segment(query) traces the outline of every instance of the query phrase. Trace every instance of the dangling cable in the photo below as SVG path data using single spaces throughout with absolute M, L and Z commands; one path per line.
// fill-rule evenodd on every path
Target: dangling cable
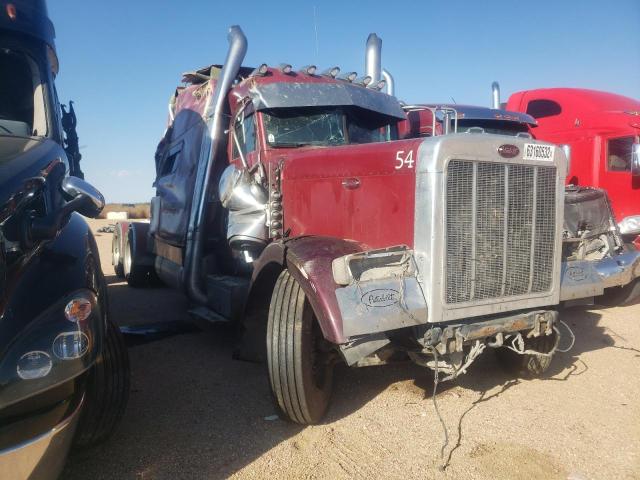
M 433 353 L 435 362 L 434 375 L 434 388 L 432 396 L 433 405 L 440 422 L 442 426 L 444 435 L 444 439 L 443 443 L 441 447 L 440 454 L 442 463 L 440 467 L 441 472 L 445 470 L 446 466 L 444 459 L 444 453 L 445 449 L 448 445 L 449 441 L 447 428 L 442 416 L 439 410 L 436 399 L 437 389 L 439 381 L 439 366 L 437 350 L 435 348 L 431 348 L 431 352 Z

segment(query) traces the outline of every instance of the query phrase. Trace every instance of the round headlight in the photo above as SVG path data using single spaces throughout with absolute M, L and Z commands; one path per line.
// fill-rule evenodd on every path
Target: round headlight
M 17 367 L 17 373 L 20 378 L 26 380 L 42 378 L 50 373 L 52 366 L 52 359 L 48 353 L 41 351 L 32 351 L 27 353 L 26 353 L 18 360 Z
M 87 352 L 89 344 L 89 340 L 86 334 L 82 332 L 66 332 L 58 335 L 53 342 L 53 351 L 55 356 L 63 360 L 69 360 L 79 358 Z

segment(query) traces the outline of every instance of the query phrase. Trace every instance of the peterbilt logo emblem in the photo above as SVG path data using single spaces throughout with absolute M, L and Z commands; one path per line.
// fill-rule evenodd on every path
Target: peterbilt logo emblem
M 574 281 L 579 282 L 584 280 L 588 277 L 584 269 L 580 267 L 569 267 L 566 272 L 568 277 Z
M 520 152 L 519 148 L 517 146 L 509 144 L 503 144 L 498 148 L 498 152 L 502 157 L 507 158 L 513 158 L 519 154 Z
M 398 303 L 399 292 L 391 289 L 375 289 L 365 293 L 361 298 L 361 302 L 370 307 L 387 307 Z

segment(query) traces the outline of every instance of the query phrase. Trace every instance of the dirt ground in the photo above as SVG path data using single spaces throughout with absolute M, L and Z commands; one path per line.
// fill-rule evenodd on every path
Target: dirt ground
M 624 308 L 567 310 L 562 317 L 576 333 L 576 344 L 569 354 L 557 354 L 545 379 L 523 380 L 504 374 L 491 351 L 485 352 L 464 377 L 440 386 L 436 397 L 450 436 L 444 455 L 446 470 L 439 470 L 443 431 L 432 404 L 433 373 L 410 364 L 356 369 L 338 368 L 332 406 L 323 424 L 304 428 L 273 417 L 275 410 L 271 402 L 265 366 L 232 360 L 232 333 L 225 328 L 201 329 L 191 325 L 184 296 L 166 288 L 132 290 L 114 276 L 110 261 L 111 233 L 96 233 L 103 267 L 107 278 L 113 318 L 121 325 L 168 323 L 175 328 L 169 334 L 144 337 L 127 335 L 132 373 L 131 397 L 123 422 L 111 439 L 101 446 L 71 456 L 62 478 L 69 479 L 331 478 L 542 479 L 640 479 L 640 305 Z M 92 220 L 94 230 L 109 222 Z

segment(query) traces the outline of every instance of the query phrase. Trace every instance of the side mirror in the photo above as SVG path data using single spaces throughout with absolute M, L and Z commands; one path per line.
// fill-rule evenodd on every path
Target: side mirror
M 78 203 L 75 211 L 87 217 L 94 218 L 100 214 L 105 205 L 105 200 L 103 196 L 97 189 L 87 182 L 77 177 L 67 177 L 62 181 L 61 188 L 65 194 L 72 202 L 82 197 L 86 197 L 87 200 Z
M 96 189 L 87 182 L 77 177 L 67 177 L 62 180 L 61 188 L 67 201 L 62 207 L 55 210 L 48 215 L 43 217 L 37 217 L 31 216 L 26 218 L 24 230 L 24 245 L 31 245 L 36 241 L 54 238 L 66 220 L 73 212 L 77 212 L 85 216 L 93 218 L 97 217 L 102 210 L 105 204 L 104 196 Z
M 631 170 L 632 176 L 640 176 L 640 144 L 634 144 L 632 147 Z

